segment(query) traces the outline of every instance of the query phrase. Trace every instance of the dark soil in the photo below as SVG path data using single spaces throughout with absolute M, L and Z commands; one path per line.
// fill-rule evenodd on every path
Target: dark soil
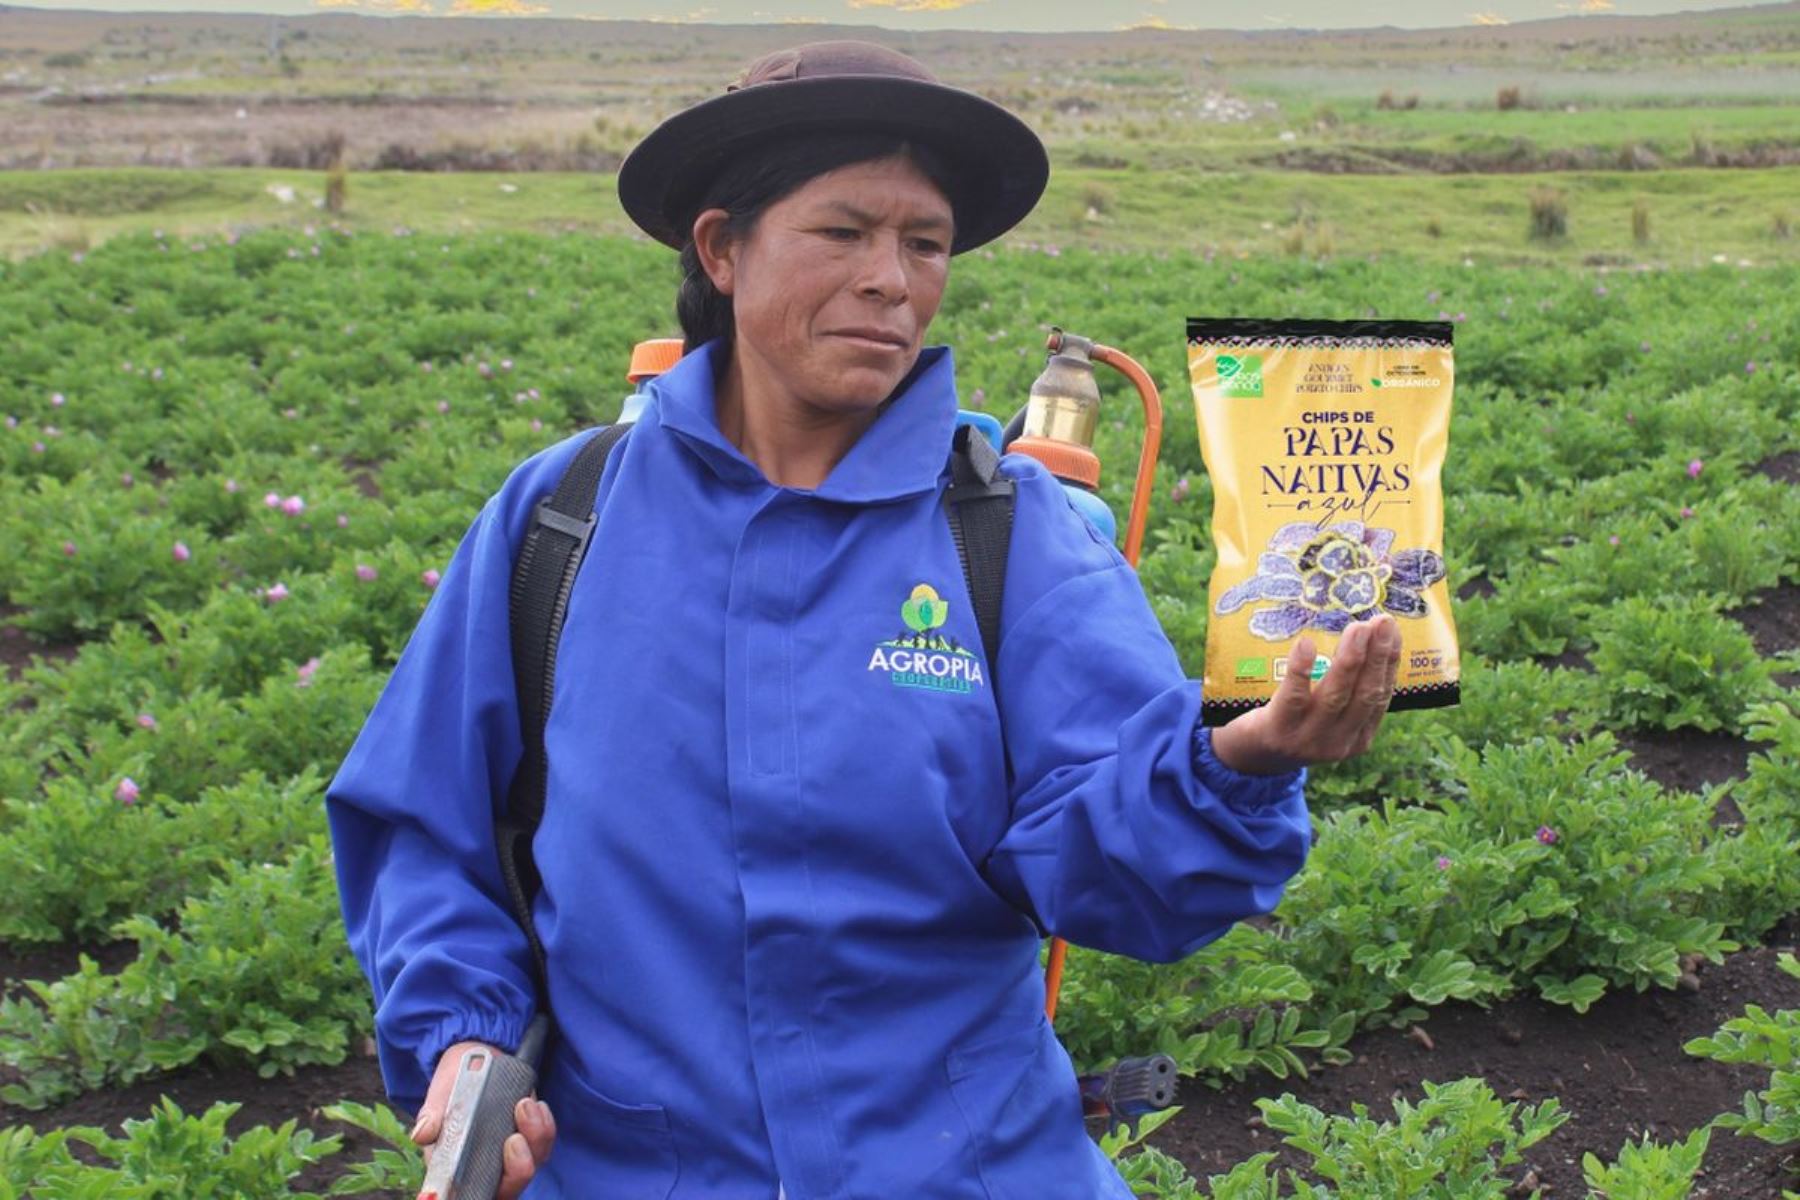
M 1576 670 L 1590 673 L 1595 669 L 1584 651 L 1570 647 L 1557 654 L 1534 656 L 1533 661 L 1546 668 Z
M 1498 590 L 1495 584 L 1485 575 L 1476 575 L 1459 587 L 1455 597 L 1460 601 L 1469 599 L 1473 597 L 1488 597 L 1494 595 Z
M 31 634 L 12 622 L 12 618 L 26 611 L 23 607 L 0 603 L 0 667 L 3 667 L 8 681 L 16 680 L 32 665 L 34 656 L 65 662 L 75 658 L 79 651 L 79 644 L 50 644 L 39 641 Z
M 1619 745 L 1633 754 L 1633 766 L 1668 789 L 1698 791 L 1707 786 L 1746 776 L 1748 759 L 1755 747 L 1743 738 L 1723 731 L 1707 732 L 1691 729 L 1615 732 Z
M 1286 1091 L 1327 1112 L 1348 1114 L 1352 1101 L 1368 1105 L 1372 1119 L 1392 1118 L 1391 1098 L 1422 1099 L 1419 1081 L 1447 1082 L 1467 1076 L 1483 1076 L 1499 1097 L 1536 1104 L 1555 1096 L 1571 1119 L 1526 1154 L 1525 1162 L 1507 1172 L 1516 1181 L 1533 1169 L 1547 1199 L 1586 1197 L 1580 1161 L 1586 1151 L 1612 1161 L 1624 1143 L 1650 1136 L 1665 1143 L 1686 1135 L 1724 1111 L 1740 1111 L 1743 1094 L 1767 1086 L 1768 1071 L 1691 1057 L 1681 1049 L 1687 1041 L 1713 1032 L 1750 1002 L 1771 1009 L 1800 1007 L 1800 982 L 1776 968 L 1778 949 L 1792 950 L 1800 932 L 1800 918 L 1791 916 L 1771 933 L 1767 946 L 1730 955 L 1721 965 L 1701 964 L 1698 991 L 1608 994 L 1585 1015 L 1532 998 L 1515 998 L 1486 1010 L 1457 1002 L 1438 1007 L 1420 1029 L 1425 1039 L 1396 1029 L 1364 1033 L 1349 1043 L 1356 1060 L 1342 1068 L 1318 1068 L 1305 1080 L 1257 1079 L 1216 1093 L 1190 1083 L 1179 1098 L 1185 1111 L 1147 1141 L 1180 1159 L 1201 1179 L 1261 1151 L 1277 1151 L 1280 1166 L 1300 1168 L 1310 1160 L 1284 1146 L 1278 1135 L 1261 1127 L 1254 1099 Z M 1693 1200 L 1773 1200 L 1800 1181 L 1787 1171 L 1780 1147 L 1715 1130 Z
M 347 456 L 341 461 L 344 468 L 349 474 L 352 482 L 364 497 L 378 500 L 382 495 L 381 486 L 376 477 L 380 469 L 378 462 Z
M 1289 1091 L 1327 1112 L 1348 1113 L 1351 1102 L 1367 1103 L 1376 1118 L 1391 1116 L 1392 1096 L 1422 1097 L 1418 1083 L 1481 1075 L 1502 1098 L 1538 1103 L 1554 1095 L 1571 1118 L 1556 1134 L 1531 1150 L 1512 1178 L 1534 1169 L 1548 1199 L 1585 1196 L 1579 1159 L 1589 1149 L 1610 1161 L 1627 1139 L 1673 1140 L 1740 1104 L 1744 1092 L 1766 1086 L 1767 1072 L 1692 1058 L 1681 1049 L 1689 1039 L 1711 1033 L 1751 1001 L 1770 1009 L 1800 1007 L 1800 982 L 1778 971 L 1775 954 L 1800 939 L 1800 913 L 1771 931 L 1767 946 L 1733 954 L 1722 965 L 1700 965 L 1698 991 L 1609 994 L 1585 1016 L 1533 999 L 1515 999 L 1486 1010 L 1456 1002 L 1435 1009 L 1422 1030 L 1430 1040 L 1392 1029 L 1359 1035 L 1349 1046 L 1356 1060 L 1341 1068 L 1315 1068 L 1309 1079 L 1257 1078 L 1218 1092 L 1190 1083 L 1180 1098 L 1185 1110 L 1148 1141 L 1179 1158 L 1201 1179 L 1262 1150 L 1276 1150 L 1282 1166 L 1300 1167 L 1304 1160 L 1258 1124 L 1254 1099 Z M 233 1135 L 253 1125 L 278 1126 L 291 1118 L 320 1136 L 343 1136 L 341 1153 L 298 1177 L 296 1187 L 322 1190 L 351 1163 L 367 1160 L 380 1145 L 370 1135 L 320 1116 L 321 1107 L 347 1099 L 371 1105 L 387 1103 L 371 1044 L 365 1043 L 348 1063 L 263 1081 L 250 1069 L 191 1068 L 33 1113 L 0 1105 L 0 1126 L 29 1125 L 39 1130 L 89 1123 L 119 1132 L 122 1120 L 144 1116 L 163 1094 L 193 1114 L 220 1100 L 243 1104 L 227 1126 Z M 1695 1200 L 1774 1200 L 1785 1181 L 1782 1150 L 1762 1142 L 1715 1132 Z M 76 948 L 62 947 L 0 956 L 0 975 L 26 969 L 49 978 L 75 962 Z M 122 943 L 85 949 L 117 957 Z
M 1776 481 L 1791 484 L 1800 482 L 1800 450 L 1788 450 L 1772 456 L 1757 465 L 1754 469 Z
M 79 956 L 83 954 L 95 960 L 105 972 L 113 973 L 136 959 L 138 942 L 129 939 L 94 943 L 64 943 L 16 946 L 0 941 L 0 1001 L 30 994 L 22 985 L 23 980 L 54 981 L 79 970 Z
M 1751 594 L 1744 605 L 1727 613 L 1741 624 L 1750 636 L 1758 652 L 1766 657 L 1800 648 L 1800 585 L 1792 581 L 1783 581 L 1774 586 Z M 1800 673 L 1787 672 L 1774 674 L 1775 681 L 1787 687 L 1800 686 Z M 1780 457 L 1791 459 L 1789 477 L 1800 477 L 1800 453 L 1791 453 Z

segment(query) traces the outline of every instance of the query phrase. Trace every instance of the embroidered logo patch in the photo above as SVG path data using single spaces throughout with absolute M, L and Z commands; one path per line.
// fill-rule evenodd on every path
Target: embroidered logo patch
M 954 693 L 970 693 L 976 685 L 985 686 L 979 657 L 940 631 L 949 617 L 949 605 L 929 584 L 920 583 L 900 608 L 906 631 L 876 645 L 867 670 L 888 674 L 895 687 Z

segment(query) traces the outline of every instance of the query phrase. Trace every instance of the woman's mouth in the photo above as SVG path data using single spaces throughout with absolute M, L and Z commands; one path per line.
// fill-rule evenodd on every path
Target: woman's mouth
M 898 352 L 904 348 L 901 344 L 895 341 L 879 339 L 859 334 L 845 333 L 837 333 L 830 335 L 839 338 L 857 346 L 871 350 L 887 352 Z

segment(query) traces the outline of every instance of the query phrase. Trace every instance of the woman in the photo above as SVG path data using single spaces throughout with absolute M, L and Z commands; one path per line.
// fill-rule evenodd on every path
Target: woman
M 1033 460 L 1005 458 L 1017 497 L 997 662 L 970 648 L 961 690 L 907 688 L 877 665 L 908 597 L 923 583 L 948 601 L 944 635 L 981 647 L 940 502 L 957 401 L 950 349 L 922 344 L 956 254 L 1000 235 L 1035 205 L 1048 171 L 1041 143 L 1014 117 L 880 46 L 835 41 L 763 57 L 725 95 L 670 118 L 623 165 L 620 192 L 634 221 L 681 252 L 687 275 L 676 305 L 689 348 L 602 477 L 592 554 L 570 597 L 545 742 L 550 765 L 545 818 L 533 845 L 543 883 L 534 909 L 560 1032 L 540 1072 L 541 1099 L 520 1104 L 500 1196 L 699 1199 L 1129 1196 L 1084 1129 L 1071 1063 L 1043 1017 L 1041 934 L 1159 962 L 1181 958 L 1246 916 L 1271 910 L 1310 846 L 1303 767 L 1366 749 L 1391 695 L 1400 637 L 1389 617 L 1351 628 L 1316 689 L 1304 640 L 1273 703 L 1214 731 L 1199 727 L 1200 685 L 1186 678 L 1132 571 Z M 457 1051 L 471 1043 L 514 1049 L 536 1007 L 527 942 L 506 909 L 490 822 L 522 753 L 507 628 L 510 569 L 537 497 L 550 490 L 580 443 L 572 437 L 519 466 L 472 525 L 327 797 L 348 936 L 375 989 L 381 1064 L 392 1099 L 421 1113 L 414 1140 L 435 1141 Z

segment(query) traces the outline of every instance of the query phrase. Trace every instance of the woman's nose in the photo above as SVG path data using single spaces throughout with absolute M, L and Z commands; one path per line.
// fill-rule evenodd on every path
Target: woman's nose
M 864 295 L 883 297 L 891 302 L 904 298 L 907 290 L 907 278 L 902 259 L 903 251 L 898 238 L 875 236 L 868 240 L 860 265 L 857 290 Z

